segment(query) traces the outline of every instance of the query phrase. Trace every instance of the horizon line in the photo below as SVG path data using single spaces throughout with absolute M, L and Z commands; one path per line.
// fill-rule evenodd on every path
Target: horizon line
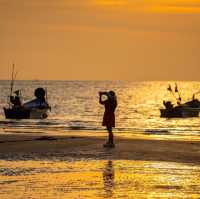
M 118 79 L 113 80 L 109 79 L 111 80 L 105 79 L 106 80 L 96 79 L 97 80 L 93 79 L 87 79 L 89 80 L 81 79 L 18 79 L 14 81 L 81 81 L 85 82 L 90 81 L 100 81 L 98 82 L 105 81 L 114 81 L 118 82 L 116 81 L 132 82 L 200 82 L 200 80 L 184 80 L 180 79 L 172 80 L 174 79 L 170 80 L 119 80 L 121 79 L 117 80 Z M 12 81 L 9 79 L 0 79 L 0 81 Z

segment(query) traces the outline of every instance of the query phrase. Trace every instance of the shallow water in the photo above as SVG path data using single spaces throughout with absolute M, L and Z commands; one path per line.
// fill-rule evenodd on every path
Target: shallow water
M 155 162 L 135 161 L 119 160 L 115 161 L 109 160 L 87 160 L 82 161 L 0 161 L 0 199 L 18 199 L 25 198 L 36 199 L 40 198 L 57 199 L 62 199 L 67 198 L 72 199 L 85 198 L 89 199 L 122 198 L 199 198 L 200 192 L 200 168 L 192 165 L 164 162 Z
M 66 157 L 63 160 L 54 158 L 50 160 L 39 160 L 32 158 L 24 158 L 13 157 L 9 153 L 9 158 L 2 158 L 0 161 L 0 199 L 36 199 L 40 198 L 53 199 L 74 199 L 137 198 L 200 198 L 200 166 L 196 165 L 170 162 L 141 161 L 129 160 L 106 160 L 111 157 L 104 156 L 106 158 L 98 161 L 98 158 L 77 160 Z M 159 109 L 162 105 L 162 99 L 172 99 L 166 89 L 168 82 L 123 82 L 119 81 L 115 82 L 107 81 L 102 82 L 92 81 L 17 81 L 15 89 L 21 88 L 25 101 L 31 98 L 34 89 L 40 86 L 48 88 L 48 100 L 52 107 L 52 111 L 47 120 L 6 120 L 3 115 L 2 108 L 5 104 L 9 89 L 9 81 L 0 81 L 0 88 L 1 92 L 0 101 L 0 133 L 8 135 L 17 134 L 35 134 L 39 136 L 46 135 L 56 135 L 69 134 L 75 136 L 102 136 L 104 130 L 101 126 L 101 121 L 103 112 L 103 108 L 98 103 L 98 91 L 114 89 L 118 96 L 119 105 L 116 113 L 117 119 L 115 132 L 116 136 L 130 138 L 178 140 L 190 141 L 195 140 L 200 140 L 200 118 L 176 119 L 166 119 L 160 118 Z M 200 89 L 200 82 L 181 82 L 179 83 L 182 94 L 182 98 L 186 100 L 191 98 L 192 94 Z
M 199 137 L 200 129 L 200 118 L 170 119 L 160 118 L 159 108 L 163 106 L 161 101 L 171 99 L 175 102 L 174 98 L 166 89 L 169 83 L 174 87 L 174 82 L 136 82 L 112 81 L 16 81 L 15 85 L 15 89 L 22 89 L 24 102 L 33 97 L 34 89 L 40 86 L 48 89 L 48 100 L 51 105 L 52 109 L 47 120 L 5 120 L 2 108 L 6 105 L 7 97 L 9 93 L 9 81 L 0 81 L 0 88 L 1 92 L 0 101 L 0 130 L 4 131 L 6 129 L 23 130 L 26 132 L 38 132 L 46 130 L 59 131 L 69 131 L 73 130 L 80 131 L 94 131 L 99 132 L 105 130 L 101 127 L 101 123 L 103 112 L 103 107 L 98 104 L 98 91 L 113 90 L 117 93 L 119 105 L 116 112 L 116 127 L 115 132 L 122 133 L 127 131 L 130 135 L 140 132 L 148 134 L 157 134 L 168 133 L 171 137 L 180 135 L 184 136 L 189 135 Z M 179 90 L 180 90 L 183 101 L 191 99 L 192 94 L 200 90 L 200 82 L 178 82 Z

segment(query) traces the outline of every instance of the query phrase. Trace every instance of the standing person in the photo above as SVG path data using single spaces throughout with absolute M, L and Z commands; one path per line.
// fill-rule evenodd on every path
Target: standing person
M 105 109 L 104 115 L 103 117 L 103 121 L 102 125 L 105 126 L 106 126 L 108 133 L 108 140 L 106 144 L 104 144 L 104 147 L 114 147 L 114 138 L 112 130 L 113 127 L 115 127 L 115 110 L 117 106 L 117 98 L 114 91 L 111 91 L 107 92 L 99 92 L 99 103 L 103 105 L 104 105 Z M 102 98 L 103 94 L 104 95 L 108 98 L 107 99 L 103 101 Z

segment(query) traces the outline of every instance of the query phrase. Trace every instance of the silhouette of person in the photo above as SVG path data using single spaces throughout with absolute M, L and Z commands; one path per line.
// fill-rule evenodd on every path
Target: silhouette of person
M 20 95 L 20 91 L 18 90 L 14 92 L 15 94 L 15 96 L 10 96 L 10 101 L 13 105 L 15 108 L 21 107 L 22 103 L 21 102 Z
M 45 97 L 46 93 L 44 89 L 42 88 L 37 88 L 34 93 L 35 97 L 42 102 L 45 102 Z
M 106 126 L 108 133 L 108 140 L 106 144 L 104 144 L 104 147 L 114 147 L 114 136 L 112 130 L 113 127 L 115 127 L 115 110 L 117 106 L 117 98 L 114 91 L 111 91 L 107 92 L 99 92 L 99 103 L 103 105 L 104 105 L 105 109 L 104 115 L 103 117 L 103 121 L 102 125 L 105 126 Z M 103 101 L 102 98 L 103 95 L 107 96 L 107 99 Z
M 106 195 L 108 198 L 112 197 L 113 193 L 114 183 L 114 171 L 113 164 L 111 160 L 109 160 L 106 164 L 105 168 L 103 172 L 103 179 L 104 185 L 104 189 L 106 193 Z

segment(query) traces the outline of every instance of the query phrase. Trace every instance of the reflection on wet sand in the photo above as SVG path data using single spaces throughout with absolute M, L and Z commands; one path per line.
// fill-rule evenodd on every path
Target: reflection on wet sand
M 25 161 L 12 161 L 0 160 L 0 199 L 38 199 L 38 198 L 53 199 L 123 199 L 166 198 L 180 198 L 178 199 L 189 198 L 198 199 L 200 194 L 200 167 L 197 165 L 167 162 L 114 160 L 114 162 L 107 160 L 99 160 L 55 161 L 40 160 L 34 161 L 29 160 Z
M 113 163 L 110 159 L 106 164 L 105 168 L 103 172 L 103 178 L 104 188 L 106 195 L 107 198 L 109 198 L 113 196 L 114 182 L 115 173 L 114 172 Z

